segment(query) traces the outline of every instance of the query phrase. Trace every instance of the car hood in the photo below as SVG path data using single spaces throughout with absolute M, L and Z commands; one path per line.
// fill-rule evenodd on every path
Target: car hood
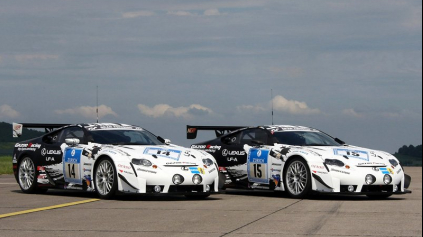
M 394 159 L 394 160 L 398 162 L 396 158 L 390 154 L 386 152 L 369 149 L 360 147 L 352 146 L 341 146 L 333 147 L 316 146 L 312 147 L 303 147 L 303 149 L 308 150 L 321 156 L 322 160 L 329 159 L 337 159 L 345 162 L 351 165 L 367 167 L 366 166 L 372 167 L 379 166 L 390 166 L 390 160 Z
M 214 158 L 210 154 L 188 148 L 177 146 L 172 145 L 154 146 L 125 145 L 123 146 L 102 146 L 102 152 L 107 153 L 118 153 L 131 159 L 147 159 L 154 163 L 154 164 L 166 166 L 176 166 L 203 165 L 203 159 L 211 159 L 215 162 Z

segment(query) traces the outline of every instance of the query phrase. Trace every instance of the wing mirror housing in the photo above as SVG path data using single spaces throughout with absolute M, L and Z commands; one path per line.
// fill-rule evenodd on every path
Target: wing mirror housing
M 257 140 L 252 140 L 251 142 L 252 144 L 260 146 L 264 145 L 266 144 L 261 141 Z
M 171 140 L 162 138 L 163 137 L 158 136 L 157 139 L 161 142 L 167 145 L 170 145 L 171 144 Z
M 72 147 L 76 146 L 80 144 L 80 140 L 76 138 L 68 138 L 70 139 L 65 139 L 65 142 L 68 146 Z

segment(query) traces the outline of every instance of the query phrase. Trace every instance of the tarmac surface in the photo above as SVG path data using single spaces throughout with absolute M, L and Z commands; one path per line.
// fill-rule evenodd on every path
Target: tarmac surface
M 52 190 L 43 195 L 28 195 L 21 192 L 13 176 L 9 175 L 0 176 L 0 236 L 32 236 L 36 237 L 57 236 L 149 236 L 153 237 L 172 236 L 240 236 L 244 237 L 255 236 L 391 236 L 422 236 L 422 168 L 406 168 L 406 172 L 413 177 L 411 189 L 413 194 L 392 197 L 386 200 L 374 201 L 361 196 L 357 197 L 322 196 L 305 200 L 291 200 L 284 194 L 238 191 L 231 190 L 226 194 L 216 195 L 204 201 L 195 201 L 187 200 L 183 197 L 157 197 L 119 196 L 114 200 L 109 201 L 97 200 L 96 194 L 77 192 Z M 88 201 L 86 203 L 73 205 L 81 201 Z M 8 216 L 17 212 L 23 212 L 18 215 Z

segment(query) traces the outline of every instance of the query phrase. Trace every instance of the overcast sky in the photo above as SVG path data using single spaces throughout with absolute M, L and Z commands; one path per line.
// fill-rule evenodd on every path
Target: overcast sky
M 189 145 L 193 142 L 186 140 L 185 125 L 271 125 L 272 88 L 276 124 L 303 125 L 318 128 L 355 145 L 394 152 L 404 144 L 422 144 L 422 0 L 255 0 L 118 0 L 87 1 L 83 0 L 0 0 L 0 121 L 12 122 L 65 123 L 95 122 L 96 87 L 99 86 L 100 122 L 117 122 L 139 125 L 180 145 Z M 212 134 L 203 134 L 197 141 L 212 138 Z

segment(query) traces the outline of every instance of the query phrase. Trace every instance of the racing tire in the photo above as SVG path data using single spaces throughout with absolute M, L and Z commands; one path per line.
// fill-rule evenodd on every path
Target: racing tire
M 311 174 L 310 170 L 307 163 L 304 159 L 300 158 L 294 158 L 287 164 L 284 173 L 284 186 L 286 191 L 291 198 L 298 199 L 302 199 L 306 197 L 310 194 L 312 189 Z
M 38 191 L 37 180 L 38 172 L 32 158 L 28 157 L 24 157 L 19 163 L 18 168 L 18 182 L 22 192 L 29 194 L 34 194 L 38 193 L 39 189 Z
M 218 185 L 219 191 L 225 191 L 226 189 L 225 185 L 226 183 L 226 175 L 222 173 L 219 172 L 219 187 Z
M 382 200 L 387 199 L 393 195 L 391 194 L 376 194 L 372 195 L 367 195 L 368 198 L 372 200 Z
M 189 200 L 204 200 L 208 198 L 209 196 L 210 198 L 210 194 L 204 194 L 202 195 L 185 195 L 185 197 Z
M 98 162 L 99 163 L 95 166 L 94 177 L 94 182 L 95 190 L 98 196 L 102 199 L 108 200 L 114 197 L 118 189 L 118 181 L 117 172 L 115 166 L 113 162 L 110 158 L 104 158 Z

